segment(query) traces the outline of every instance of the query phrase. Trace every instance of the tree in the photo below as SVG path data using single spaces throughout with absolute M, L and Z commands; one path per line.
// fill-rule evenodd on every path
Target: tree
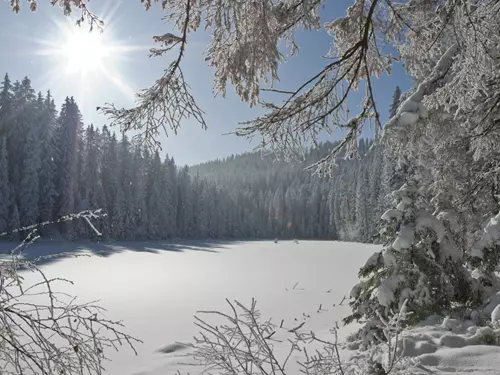
M 119 109 L 112 105 L 103 107 L 102 111 L 124 130 L 137 130 L 139 139 L 156 144 L 156 137 L 161 129 L 168 127 L 176 132 L 182 119 L 192 117 L 205 127 L 203 114 L 191 94 L 182 74 L 184 52 L 191 34 L 204 23 L 210 25 L 211 41 L 206 51 L 206 60 L 209 66 L 215 68 L 215 91 L 224 95 L 229 81 L 243 101 L 253 105 L 259 102 L 263 82 L 272 86 L 279 80 L 278 65 L 285 61 L 285 53 L 278 48 L 284 40 L 292 53 L 297 52 L 294 36 L 297 29 L 325 31 L 334 37 L 334 48 L 330 51 L 328 63 L 318 72 L 311 72 L 311 78 L 294 89 L 280 90 L 271 88 L 279 103 L 284 98 L 284 105 L 265 104 L 266 113 L 261 117 L 244 124 L 237 134 L 247 137 L 257 133 L 262 136 L 262 147 L 272 149 L 287 157 L 293 155 L 297 145 L 307 145 L 331 128 L 347 126 L 348 130 L 345 140 L 327 156 L 315 165 L 322 170 L 332 164 L 340 151 L 352 152 L 356 147 L 356 138 L 366 121 L 373 120 L 377 128 L 381 128 L 380 118 L 372 88 L 372 78 L 389 70 L 396 61 L 402 61 L 410 74 L 420 83 L 431 73 L 434 61 L 427 56 L 444 57 L 443 63 L 453 63 L 453 70 L 445 69 L 427 82 L 439 80 L 444 75 L 462 71 L 461 79 L 447 81 L 447 94 L 443 94 L 457 104 L 477 89 L 466 85 L 468 81 L 481 76 L 484 83 L 495 74 L 490 67 L 494 60 L 487 42 L 478 46 L 476 32 L 467 32 L 472 25 L 484 28 L 483 38 L 493 42 L 497 35 L 496 2 L 478 3 L 474 0 L 459 3 L 449 0 L 442 7 L 439 2 L 425 1 L 418 4 L 376 0 L 354 0 L 345 17 L 320 24 L 319 10 L 327 1 L 299 1 L 291 3 L 287 1 L 233 2 L 197 2 L 176 0 L 171 2 L 163 1 L 161 6 L 176 27 L 179 34 L 167 33 L 153 38 L 160 46 L 151 50 L 151 56 L 161 57 L 173 50 L 178 49 L 178 55 L 156 82 L 140 96 L 135 107 L 130 109 Z M 59 3 L 67 16 L 75 9 L 82 10 L 82 20 L 89 20 L 91 28 L 101 25 L 84 0 L 70 0 Z M 352 92 L 362 84 L 367 88 L 359 113 L 350 118 L 344 119 L 347 100 Z M 419 102 L 426 96 L 445 93 L 427 84 L 419 93 Z M 148 10 L 160 0 L 142 1 Z M 12 2 L 13 11 L 20 11 L 20 0 Z M 36 8 L 37 1 L 30 1 L 32 10 Z M 461 92 L 460 98 L 449 93 Z M 469 63 L 478 59 L 478 65 Z M 493 103 L 484 103 L 489 109 Z M 227 22 L 219 22 L 222 16 Z
M 40 165 L 41 165 L 39 177 L 39 205 L 40 221 L 44 222 L 53 219 L 54 207 L 57 192 L 55 189 L 55 174 L 56 170 L 55 159 L 55 150 L 54 137 L 56 125 L 56 121 L 57 113 L 54 101 L 49 90 L 46 96 L 41 113 L 38 126 L 40 127 L 38 136 L 38 140 L 41 145 Z
M 16 189 L 12 190 L 13 198 L 20 208 L 20 196 L 21 190 L 17 187 L 20 187 L 21 183 L 23 168 L 23 163 L 27 152 L 26 142 L 35 117 L 35 112 L 36 108 L 35 103 L 36 97 L 29 78 L 25 77 L 21 82 L 15 81 L 13 88 L 13 116 L 7 128 L 7 143 L 10 169 L 9 176 L 11 183 Z
M 19 230 L 21 227 L 19 211 L 16 203 L 13 208 L 10 220 L 11 239 L 16 240 L 20 240 Z
M 0 100 L 0 136 L 4 137 L 7 133 L 9 124 L 12 120 L 13 112 L 13 101 L 12 84 L 8 75 L 9 74 L 5 74 L 3 82 L 1 83 Z
M 163 198 L 164 197 L 162 183 L 162 173 L 163 173 L 161 160 L 158 152 L 155 153 L 149 165 L 146 183 L 146 204 L 148 215 L 148 237 L 155 239 L 162 238 L 162 212 L 165 208 L 162 203 L 164 203 Z
M 85 185 L 83 188 L 84 190 L 84 199 L 89 210 L 105 209 L 105 198 L 102 184 L 102 180 L 100 177 L 100 157 L 101 149 L 99 139 L 100 141 L 100 132 L 94 129 L 94 125 L 90 125 L 86 130 L 85 136 L 86 140 L 84 168 L 83 172 Z M 102 222 L 107 219 L 103 218 L 104 219 L 94 224 L 102 231 Z M 96 235 L 95 231 L 91 231 L 89 234 L 92 238 Z
M 393 94 L 392 102 L 389 109 L 389 115 L 391 118 L 395 116 L 397 112 L 397 110 L 400 104 L 401 92 L 401 90 L 399 86 L 396 86 L 396 87 Z
M 67 97 L 61 109 L 58 132 L 59 158 L 57 167 L 58 173 L 58 190 L 59 194 L 57 208 L 57 216 L 61 217 L 75 212 L 75 188 L 77 180 L 77 157 L 78 137 L 81 126 L 81 115 L 78 107 L 73 97 L 69 98 Z M 64 234 L 71 238 L 73 235 L 72 227 L 68 222 L 63 222 L 61 228 Z
M 41 145 L 39 141 L 39 132 L 38 125 L 32 123 L 27 130 L 28 132 L 26 141 L 24 144 L 25 149 L 23 153 L 24 157 L 22 165 L 22 176 L 19 187 L 21 226 L 27 226 L 35 224 L 39 218 L 39 182 L 40 160 L 40 153 Z M 38 103 L 43 105 L 43 99 L 40 95 Z
M 478 297 L 471 277 L 466 284 L 454 274 L 448 272 L 446 263 L 453 262 L 462 268 L 463 274 L 467 274 L 461 260 L 461 253 L 454 245 L 441 221 L 433 215 L 418 206 L 422 204 L 416 182 L 412 181 L 393 193 L 393 208 L 385 212 L 382 218 L 386 224 L 381 233 L 385 249 L 373 254 L 359 271 L 360 281 L 352 290 L 350 296 L 353 313 L 343 320 L 346 324 L 354 320 L 364 319 L 364 324 L 359 333 L 361 339 L 367 344 L 382 336 L 380 331 L 384 321 L 392 317 L 392 311 L 399 311 L 405 302 L 409 306 L 408 322 L 415 323 L 431 314 L 451 311 L 453 304 L 477 303 Z
M 10 191 L 8 171 L 8 163 L 7 152 L 6 139 L 4 135 L 0 147 L 0 234 L 7 232 L 9 228 L 10 216 L 10 208 L 11 204 L 10 195 Z

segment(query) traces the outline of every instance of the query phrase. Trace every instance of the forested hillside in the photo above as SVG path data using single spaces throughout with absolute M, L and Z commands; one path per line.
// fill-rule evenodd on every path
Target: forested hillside
M 106 127 L 85 126 L 77 104 L 73 98 L 66 98 L 59 113 L 50 92 L 36 94 L 28 78 L 12 83 L 6 74 L 0 89 L 0 233 L 4 239 L 21 237 L 25 234 L 9 233 L 14 229 L 43 222 L 56 220 L 63 216 L 86 210 L 102 209 L 107 215 L 93 223 L 106 239 L 118 239 L 203 238 L 247 237 L 254 235 L 246 230 L 246 217 L 243 208 L 235 205 L 215 184 L 190 177 L 187 167 L 178 169 L 173 159 L 167 156 L 162 161 L 158 152 L 152 154 L 142 147 L 130 142 L 126 136 L 119 137 Z M 41 235 L 53 237 L 60 234 L 69 239 L 94 238 L 97 234 L 82 220 L 41 228 Z
M 391 181 L 395 164 L 383 154 L 380 148 L 370 149 L 371 141 L 360 140 L 358 150 L 362 158 L 342 161 L 333 178 L 321 178 L 303 169 L 325 155 L 332 145 L 326 143 L 308 153 L 302 163 L 275 162 L 272 156 L 249 153 L 191 167 L 178 168 L 173 159 L 167 156 L 162 161 L 159 152 L 153 153 L 129 140 L 125 135 L 119 137 L 106 127 L 85 126 L 77 104 L 73 98 L 66 98 L 59 112 L 50 93 L 35 93 L 28 78 L 12 83 L 7 74 L 0 89 L 0 231 L 4 238 L 16 238 L 20 235 L 9 233 L 14 229 L 42 222 L 53 221 L 63 216 L 87 210 L 101 209 L 108 215 L 97 220 L 95 225 L 105 238 L 120 240 L 179 238 L 297 238 L 334 239 L 371 242 L 377 230 L 378 219 L 388 202 L 386 196 L 398 182 Z M 94 238 L 97 234 L 83 220 L 50 226 L 41 230 L 41 235 L 54 237 L 60 234 L 69 239 Z
M 311 149 L 307 154 L 304 161 L 296 163 L 280 162 L 275 161 L 273 156 L 264 156 L 259 153 L 248 153 L 241 155 L 234 155 L 224 159 L 201 164 L 190 168 L 191 174 L 216 183 L 222 189 L 226 190 L 235 204 L 245 211 L 245 224 L 252 237 L 268 237 L 322 239 L 334 239 L 369 242 L 374 241 L 380 217 L 389 204 L 388 194 L 402 182 L 397 179 L 396 162 L 385 156 L 381 148 L 370 148 L 371 141 L 361 139 L 358 148 L 359 155 L 364 157 L 357 159 L 339 161 L 339 167 L 332 176 L 322 178 L 303 169 L 324 156 L 334 145 L 330 143 L 321 144 L 317 149 Z

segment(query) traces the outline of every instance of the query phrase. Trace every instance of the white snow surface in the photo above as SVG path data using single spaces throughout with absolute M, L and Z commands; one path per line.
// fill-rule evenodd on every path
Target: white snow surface
M 288 241 L 256 241 L 252 242 L 206 242 L 101 244 L 102 257 L 65 258 L 42 266 L 47 276 L 68 278 L 76 283 L 72 286 L 62 284 L 58 291 L 66 291 L 78 296 L 80 302 L 100 299 L 110 319 L 122 319 L 128 332 L 143 340 L 144 344 L 138 346 L 138 357 L 126 349 L 108 354 L 112 361 L 106 364 L 107 374 L 118 375 L 161 375 L 175 374 L 178 369 L 183 374 L 199 374 L 204 369 L 180 364 L 188 362 L 183 351 L 168 354 L 160 353 L 159 348 L 175 347 L 175 342 L 190 343 L 197 330 L 193 323 L 193 315 L 199 310 L 217 310 L 228 311 L 225 298 L 248 304 L 254 296 L 263 319 L 272 318 L 277 325 L 283 319 L 285 328 L 295 327 L 304 321 L 304 332 L 312 330 L 321 336 L 350 312 L 346 300 L 341 307 L 338 303 L 356 282 L 358 269 L 374 251 L 380 250 L 379 246 L 337 242 L 302 241 L 298 244 Z M 414 364 L 400 373 L 407 374 L 456 374 L 461 375 L 500 374 L 500 346 L 484 345 L 500 337 L 500 324 L 496 322 L 486 327 L 477 327 L 473 322 L 433 316 L 412 329 L 403 332 L 399 351 Z M 38 244 L 29 251 L 47 253 L 47 247 L 84 252 L 97 245 L 85 246 L 70 244 Z M 343 347 L 340 355 L 346 359 L 367 356 Z M 353 325 L 340 329 L 340 341 L 358 327 Z M 490 305 L 482 312 L 491 314 L 498 303 L 493 297 Z M 27 283 L 35 281 L 34 274 L 25 274 Z M 276 345 L 276 350 L 285 352 L 288 347 Z
M 99 300 L 101 305 L 107 309 L 106 315 L 113 320 L 123 320 L 127 332 L 144 341 L 137 346 L 138 357 L 127 349 L 107 353 L 112 361 L 106 364 L 107 375 L 164 375 L 175 374 L 177 370 L 194 375 L 202 371 L 200 367 L 182 366 L 178 362 L 187 362 L 186 358 L 179 358 L 184 352 L 165 354 L 157 351 L 177 342 L 191 343 L 198 330 L 193 323 L 193 317 L 198 310 L 217 310 L 229 312 L 225 299 L 237 300 L 248 306 L 254 296 L 263 319 L 271 318 L 278 326 L 283 318 L 285 328 L 294 328 L 305 320 L 304 331 L 327 332 L 339 321 L 349 314 L 348 298 L 338 305 L 356 282 L 359 268 L 374 251 L 380 250 L 379 246 L 326 241 L 302 241 L 298 244 L 283 240 L 276 244 L 272 241 L 238 242 L 122 243 L 118 245 L 101 245 L 77 246 L 78 252 L 85 252 L 88 247 L 98 247 L 104 256 L 67 258 L 41 266 L 49 277 L 62 277 L 74 281 L 74 286 L 61 284 L 60 291 L 66 291 L 78 296 L 80 302 Z M 47 252 L 47 247 L 66 251 L 77 245 L 46 244 L 34 244 L 30 253 Z M 356 330 L 357 325 L 341 329 L 340 338 Z M 27 283 L 33 282 L 34 274 L 27 274 Z

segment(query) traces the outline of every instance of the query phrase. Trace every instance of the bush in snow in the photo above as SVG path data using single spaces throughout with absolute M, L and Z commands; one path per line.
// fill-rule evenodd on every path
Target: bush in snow
M 313 332 L 307 332 L 303 322 L 295 327 L 284 327 L 282 322 L 278 327 L 269 320 L 263 320 L 254 300 L 249 308 L 236 301 L 233 303 L 227 300 L 230 309 L 229 313 L 214 311 L 199 312 L 211 319 L 202 319 L 199 314 L 196 318 L 196 324 L 200 330 L 193 351 L 185 356 L 193 359 L 195 364 L 221 374 L 242 375 L 281 375 L 301 373 L 308 375 L 325 375 L 342 374 L 361 375 L 372 374 L 376 375 L 399 374 L 406 374 L 412 362 L 402 358 L 398 350 L 401 345 L 401 323 L 405 313 L 404 303 L 400 312 L 391 319 L 385 322 L 382 330 L 386 343 L 367 352 L 361 353 L 354 358 L 346 360 L 339 355 L 342 345 L 338 342 L 337 327 L 320 335 Z
M 383 322 L 391 317 L 395 311 L 399 311 L 404 301 L 408 300 L 407 307 L 406 324 L 412 324 L 433 313 L 440 313 L 450 310 L 454 302 L 466 303 L 473 295 L 470 278 L 460 262 L 461 258 L 456 250 L 443 224 L 436 217 L 419 207 L 419 194 L 415 182 L 409 182 L 393 193 L 394 208 L 386 211 L 382 217 L 385 224 L 380 233 L 385 245 L 381 252 L 373 254 L 359 271 L 360 282 L 353 288 L 350 295 L 352 314 L 344 319 L 345 324 L 355 320 L 363 320 L 364 324 L 359 333 L 365 344 L 372 342 L 381 337 Z

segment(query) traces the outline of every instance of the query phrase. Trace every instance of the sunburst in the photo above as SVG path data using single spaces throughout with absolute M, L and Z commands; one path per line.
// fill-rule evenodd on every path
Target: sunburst
M 110 84 L 116 87 L 130 100 L 134 100 L 134 91 L 125 81 L 119 71 L 117 62 L 126 58 L 127 53 L 136 50 L 146 50 L 146 47 L 128 45 L 113 38 L 113 30 L 107 25 L 103 31 L 95 28 L 91 30 L 84 25 L 78 26 L 69 18 L 65 22 L 55 21 L 56 29 L 51 38 L 37 41 L 40 47 L 36 53 L 51 58 L 51 68 L 46 72 L 47 87 L 63 79 L 69 82 L 78 82 L 78 89 L 81 94 L 80 100 L 84 100 L 86 95 L 94 90 L 98 90 L 103 85 Z

